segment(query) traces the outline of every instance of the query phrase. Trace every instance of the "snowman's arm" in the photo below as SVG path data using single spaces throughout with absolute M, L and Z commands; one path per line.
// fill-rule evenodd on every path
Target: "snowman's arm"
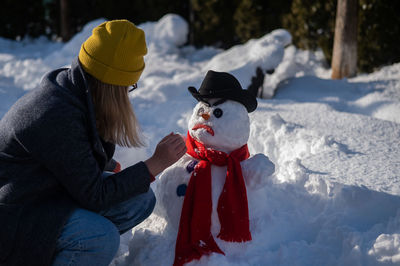
M 270 161 L 268 157 L 260 153 L 253 156 L 248 159 L 241 162 L 242 172 L 244 178 L 246 183 L 246 186 L 250 188 L 255 187 L 266 184 L 267 178 L 273 174 L 275 170 L 275 165 Z

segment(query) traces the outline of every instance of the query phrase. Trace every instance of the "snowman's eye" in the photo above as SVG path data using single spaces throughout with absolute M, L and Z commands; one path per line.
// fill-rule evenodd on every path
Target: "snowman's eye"
M 219 108 L 216 108 L 213 112 L 213 113 L 215 117 L 219 118 L 223 115 L 223 111 Z
M 198 110 L 197 115 L 200 116 L 204 113 L 204 108 L 202 107 L 201 106 Z

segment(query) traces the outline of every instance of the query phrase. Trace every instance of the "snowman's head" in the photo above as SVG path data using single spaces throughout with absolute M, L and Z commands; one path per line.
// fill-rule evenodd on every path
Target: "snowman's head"
M 238 80 L 231 74 L 224 72 L 218 72 L 210 70 L 207 73 L 198 91 L 195 87 L 189 87 L 188 89 L 192 96 L 199 101 L 194 110 L 191 118 L 189 122 L 189 133 L 193 138 L 202 143 L 207 147 L 226 152 L 230 152 L 246 144 L 249 136 L 249 118 L 248 113 L 254 111 L 257 106 L 256 96 L 247 90 L 243 90 Z
M 213 99 L 207 99 L 207 101 L 200 101 L 195 107 L 188 124 L 189 133 L 193 138 L 202 143 L 208 148 L 212 148 L 229 153 L 234 150 L 239 148 L 247 143 L 249 137 L 250 125 L 248 113 L 244 105 L 236 101 L 215 98 Z

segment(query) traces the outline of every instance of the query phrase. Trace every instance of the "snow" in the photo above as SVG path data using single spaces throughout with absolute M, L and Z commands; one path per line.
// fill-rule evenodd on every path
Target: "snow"
M 400 64 L 389 65 L 371 74 L 362 74 L 350 79 L 330 80 L 330 69 L 326 67 L 321 52 L 302 51 L 290 44 L 290 34 L 281 29 L 225 51 L 209 47 L 198 49 L 184 45 L 187 33 L 187 23 L 178 16 L 169 14 L 156 22 L 148 22 L 138 26 L 145 30 L 149 53 L 145 56 L 146 67 L 139 82 L 139 88 L 132 93 L 131 100 L 148 146 L 140 149 L 117 148 L 116 158 L 126 167 L 149 157 L 160 139 L 171 131 L 185 135 L 193 108 L 197 103 L 187 90 L 188 85 L 198 88 L 207 70 L 229 71 L 237 77 L 244 88 L 248 86 L 257 66 L 265 70 L 275 68 L 274 74 L 265 74 L 264 97 L 273 99 L 258 99 L 259 107 L 250 116 L 250 133 L 248 145 L 251 154 L 264 153 L 275 165 L 275 174 L 265 179 L 266 185 L 253 191 L 258 219 L 251 224 L 253 240 L 226 256 L 216 254 L 194 261 L 191 265 L 400 265 L 400 144 Z M 82 41 L 90 35 L 93 27 L 105 20 L 100 19 L 90 23 L 68 43 L 49 42 L 43 38 L 16 42 L 0 38 L 0 118 L 16 100 L 29 90 L 35 89 L 44 73 L 54 68 L 68 66 L 79 51 Z M 168 225 L 162 211 L 155 211 L 147 220 L 122 236 L 121 246 L 113 265 L 171 265 L 174 253 L 174 232 Z M 160 189 L 156 181 L 151 185 L 155 190 Z
M 229 72 L 239 80 L 243 88 L 247 88 L 250 84 L 251 79 L 249 77 L 255 74 L 255 69 L 258 67 L 265 71 L 276 68 L 282 60 L 284 53 L 284 47 L 291 43 L 291 36 L 287 31 L 280 29 L 272 32 L 257 40 L 250 40 L 245 44 L 236 46 L 215 56 L 206 64 L 202 68 L 205 72 L 209 70 Z

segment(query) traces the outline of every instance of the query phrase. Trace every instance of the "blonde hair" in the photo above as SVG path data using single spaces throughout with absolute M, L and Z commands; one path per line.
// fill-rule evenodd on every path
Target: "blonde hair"
M 139 131 L 140 133 L 139 125 L 131 105 L 128 94 L 128 87 L 108 84 L 102 82 L 89 75 L 89 85 L 91 92 L 94 105 L 96 120 L 96 126 L 100 136 L 106 141 L 126 147 L 138 147 L 143 146 L 143 142 L 141 141 Z

